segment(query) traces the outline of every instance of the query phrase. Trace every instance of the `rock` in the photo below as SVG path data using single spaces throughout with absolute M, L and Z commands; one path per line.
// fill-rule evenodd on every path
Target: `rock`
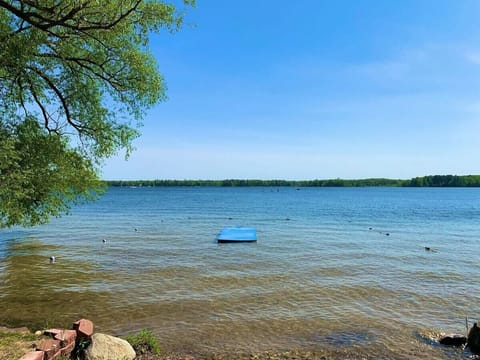
M 41 342 L 36 348 L 37 351 L 41 351 L 45 353 L 45 358 L 46 360 L 55 359 L 61 356 L 61 347 L 60 342 L 59 340 L 51 339 L 46 339 Z
M 89 320 L 85 319 L 81 319 L 73 323 L 73 329 L 76 330 L 77 334 L 78 337 L 84 339 L 88 339 L 92 336 L 94 331 L 94 327 L 93 323 Z
M 119 359 L 132 360 L 136 357 L 136 353 L 130 344 L 125 340 L 105 334 L 95 333 L 91 339 L 91 345 L 85 350 L 85 360 L 117 360 Z
M 75 348 L 75 342 L 71 343 L 67 345 L 64 345 L 61 349 L 61 356 L 66 358 L 70 358 L 70 354 L 72 353 Z
M 24 327 L 15 328 L 11 328 L 0 326 L 0 331 L 2 332 L 15 333 L 26 334 L 30 333 L 30 330 L 28 328 Z
M 439 342 L 440 344 L 448 346 L 461 346 L 467 343 L 467 339 L 464 335 L 456 334 L 449 334 L 441 337 L 440 336 Z
M 55 339 L 60 341 L 62 346 L 68 345 L 75 342 L 77 334 L 76 330 L 54 329 L 49 329 L 44 331 L 44 334 L 50 336 Z
M 23 356 L 22 357 L 20 360 L 43 360 L 45 355 L 45 352 L 41 351 L 31 351 L 29 352 Z
M 63 330 L 59 333 L 55 334 L 54 339 L 62 341 L 61 342 L 63 347 L 64 346 L 69 345 L 75 342 L 77 334 L 78 333 L 74 330 Z
M 49 329 L 44 331 L 44 335 L 51 336 L 54 340 L 58 340 L 60 344 L 59 355 L 65 357 L 69 357 L 75 347 L 75 342 L 77 335 L 77 330 L 53 329 Z
M 478 323 L 474 323 L 468 334 L 467 342 L 467 346 L 471 351 L 471 352 L 476 354 L 480 354 L 480 329 L 477 324 Z

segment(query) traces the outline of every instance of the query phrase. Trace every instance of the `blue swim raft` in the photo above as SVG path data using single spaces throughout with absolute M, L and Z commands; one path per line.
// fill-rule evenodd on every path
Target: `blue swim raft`
M 250 242 L 257 242 L 256 228 L 236 227 L 226 227 L 218 234 L 217 239 L 218 243 L 229 243 Z

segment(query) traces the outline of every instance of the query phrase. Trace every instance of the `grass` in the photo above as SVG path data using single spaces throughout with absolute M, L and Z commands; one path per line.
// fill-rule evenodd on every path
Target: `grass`
M 157 355 L 161 352 L 159 342 L 157 338 L 152 331 L 147 329 L 144 329 L 135 334 L 128 335 L 124 338 L 131 344 L 137 354 L 142 354 L 149 353 Z
M 29 351 L 33 350 L 32 344 L 36 340 L 38 340 L 38 337 L 31 333 L 21 333 L 5 331 L 0 330 L 0 359 L 11 359 L 15 360 L 20 358 Z
M 33 349 L 33 344 L 40 339 L 39 337 L 34 334 L 25 332 L 17 332 L 0 329 L 0 359 L 5 360 L 16 360 L 20 358 L 25 354 Z M 151 330 L 143 329 L 137 333 L 126 336 L 124 339 L 130 343 L 138 355 L 149 354 L 156 355 L 160 354 L 161 351 L 158 339 Z M 68 360 L 63 357 L 58 360 Z

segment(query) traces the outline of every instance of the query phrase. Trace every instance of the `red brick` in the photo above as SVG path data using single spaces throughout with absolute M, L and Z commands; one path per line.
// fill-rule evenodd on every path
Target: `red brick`
M 31 351 L 23 356 L 20 360 L 44 360 L 45 352 L 43 351 Z
M 39 350 L 45 352 L 45 358 L 46 360 L 55 359 L 56 355 L 58 358 L 60 355 L 60 348 L 61 350 L 60 342 L 59 340 L 51 339 L 47 339 L 43 341 L 36 348 L 36 350 Z M 58 357 L 57 355 L 58 352 Z
M 52 354 L 51 356 L 46 358 L 45 360 L 55 360 L 61 357 L 62 353 L 60 348 L 56 353 Z
M 90 338 L 93 334 L 94 329 L 93 331 L 94 325 L 92 324 L 94 323 L 89 320 L 85 319 L 81 319 L 73 323 L 73 329 L 77 331 L 77 336 L 80 338 Z
M 68 358 L 73 350 L 74 350 L 75 346 L 75 342 L 65 345 L 61 350 L 61 356 L 66 357 Z
M 59 340 L 61 341 L 61 345 L 64 346 L 69 345 L 73 343 L 75 343 L 75 341 L 77 334 L 75 330 L 63 330 L 59 333 L 55 334 L 54 339 Z

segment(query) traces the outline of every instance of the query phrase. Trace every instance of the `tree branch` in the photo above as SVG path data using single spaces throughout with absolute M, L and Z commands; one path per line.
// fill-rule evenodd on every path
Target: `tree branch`
M 119 23 L 135 11 L 137 10 L 142 0 L 136 0 L 125 12 L 121 11 L 119 15 L 115 18 L 113 18 L 106 22 L 90 22 L 79 17 L 76 25 L 72 25 L 68 21 L 73 19 L 75 16 L 88 7 L 88 3 L 87 2 L 71 9 L 68 13 L 54 20 L 48 17 L 43 16 L 40 12 L 30 11 L 26 11 L 23 7 L 24 3 L 40 11 L 48 12 L 50 16 L 54 13 L 55 8 L 53 7 L 48 8 L 39 6 L 31 1 L 21 2 L 21 7 L 20 9 L 14 6 L 10 3 L 4 0 L 0 0 L 0 6 L 6 9 L 19 18 L 25 21 L 31 25 L 41 30 L 51 32 L 50 29 L 57 26 L 67 28 L 76 31 L 104 30 L 113 28 Z M 90 25 L 82 25 L 81 20 L 82 20 Z M 56 14 L 60 15 L 62 11 L 61 11 Z
M 38 97 L 33 84 L 30 78 L 27 77 L 27 81 L 29 84 L 30 91 L 36 103 L 41 110 L 44 120 L 44 127 L 49 131 L 50 131 L 49 126 L 49 120 L 50 116 L 41 102 Z
M 63 95 L 61 91 L 60 91 L 49 77 L 34 67 L 28 66 L 27 68 L 36 74 L 43 79 L 50 89 L 55 93 L 57 97 L 60 101 L 65 112 L 66 121 L 79 132 L 82 132 L 82 127 L 74 122 L 71 115 L 66 99 Z

